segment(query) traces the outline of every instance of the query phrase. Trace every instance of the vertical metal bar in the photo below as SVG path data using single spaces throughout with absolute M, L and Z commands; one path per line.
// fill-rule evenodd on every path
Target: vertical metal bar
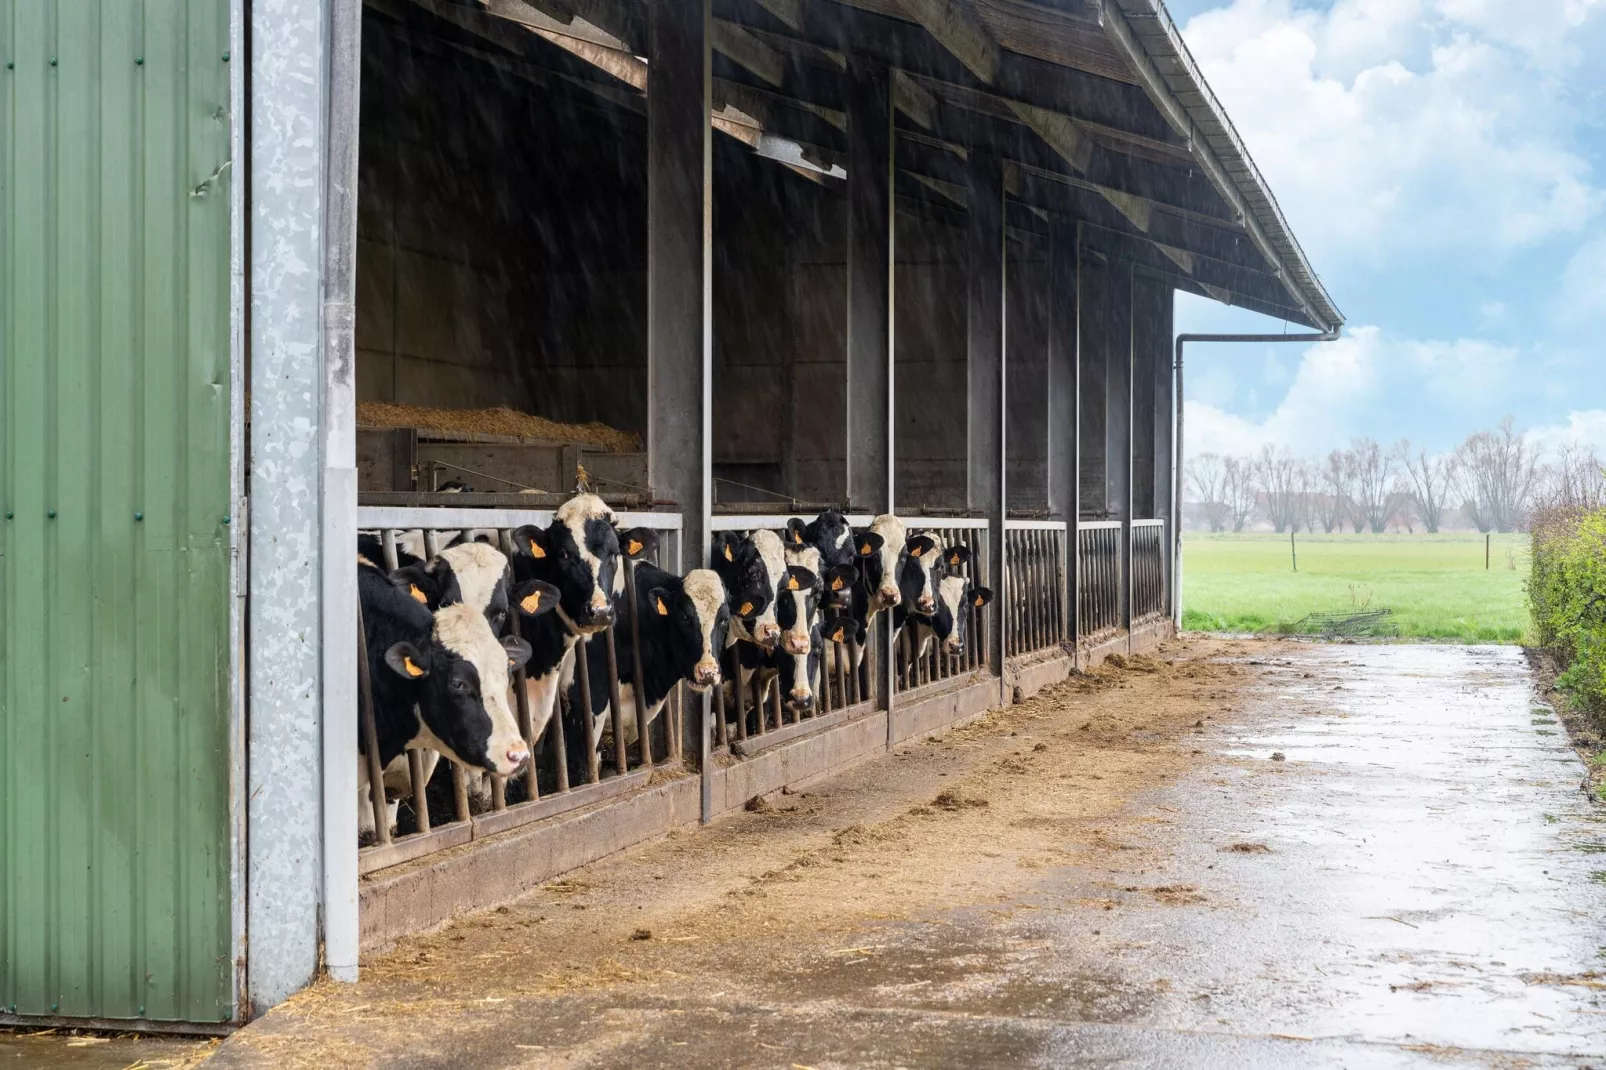
M 639 681 L 644 679 L 638 604 L 636 600 L 635 561 L 627 559 L 621 563 L 624 570 L 625 592 L 634 677 Z M 650 725 L 645 704 L 638 692 L 636 704 L 639 760 L 643 768 L 652 768 L 654 759 L 649 731 Z M 672 723 L 673 716 L 666 701 L 663 715 L 666 725 Z
M 423 751 L 418 748 L 408 748 L 407 754 L 411 795 L 417 823 L 417 831 L 422 834 L 431 831 L 431 825 L 427 799 L 427 785 L 424 780 L 424 760 Z
M 668 755 L 671 763 L 683 761 L 683 744 L 685 721 L 685 689 L 681 684 L 677 684 L 672 692 L 673 721 L 668 740 Z M 723 745 L 727 742 L 722 735 L 721 744 Z
M 971 155 L 967 171 L 969 202 L 967 245 L 969 254 L 967 313 L 969 507 L 972 515 L 988 518 L 994 535 L 983 572 L 997 583 L 1005 579 L 1006 475 L 1006 283 L 1005 194 L 1001 161 L 990 153 L 978 152 Z M 1002 676 L 1004 653 L 1004 608 L 1000 603 L 1008 601 L 1008 591 L 1001 587 L 990 614 L 999 625 L 986 635 L 986 664 L 993 673 Z
M 705 825 L 713 820 L 713 791 L 711 751 L 712 728 L 711 721 L 711 695 L 707 692 L 699 696 L 700 702 L 700 715 L 698 725 L 701 820 Z
M 770 704 L 776 729 L 780 729 L 783 725 L 783 708 L 781 699 L 779 679 L 778 674 L 772 682 Z
M 581 714 L 581 726 L 584 733 L 583 744 L 587 758 L 587 783 L 597 784 L 601 779 L 599 754 L 596 743 L 595 718 L 590 679 L 586 636 L 582 636 L 575 642 L 576 678 L 578 684 Z
M 422 529 L 422 535 L 426 561 L 434 561 L 439 555 L 439 532 L 433 528 Z
M 357 633 L 358 655 L 358 681 L 363 752 L 368 772 L 371 804 L 373 809 L 377 842 L 383 845 L 391 843 L 383 777 L 383 768 L 380 760 L 370 667 L 367 652 L 366 638 L 359 604 Z
M 489 775 L 492 788 L 492 808 L 496 813 L 506 810 L 506 778 L 494 773 Z
M 718 745 L 723 748 L 729 747 L 730 741 L 724 687 L 723 683 L 718 687 L 714 689 L 712 707 L 717 718 L 718 732 Z M 733 688 L 740 685 L 733 683 Z
M 741 673 L 740 643 L 730 645 L 728 652 L 731 665 L 732 697 L 735 708 L 737 727 L 737 739 L 745 741 L 748 737 L 745 688 Z M 758 728 L 762 732 L 762 724 Z
M 395 571 L 399 566 L 399 557 L 396 531 L 392 529 L 385 529 L 382 533 L 382 548 L 385 561 L 385 567 L 387 571 Z
M 847 181 L 848 243 L 846 438 L 848 509 L 880 513 L 893 508 L 893 398 L 894 322 L 892 312 L 895 264 L 894 161 L 895 150 L 892 73 L 886 66 L 850 55 L 847 82 L 849 168 Z
M 460 823 L 469 821 L 471 816 L 467 788 L 467 780 L 465 769 L 454 761 L 450 763 L 454 795 L 454 812 L 455 820 Z
M 538 768 L 535 758 L 537 740 L 534 735 L 532 711 L 530 707 L 525 666 L 521 664 L 513 671 L 513 686 L 515 690 L 516 710 L 521 735 L 526 742 L 531 756 L 524 777 L 528 800 L 540 799 Z M 518 605 L 509 607 L 509 632 L 515 638 L 522 638 L 522 623 Z M 514 549 L 510 530 L 502 529 L 499 533 L 499 540 L 504 553 L 511 555 Z M 508 580 L 512 580 L 510 567 Z
M 608 674 L 610 713 L 616 772 L 622 776 L 628 772 L 628 751 L 625 739 L 621 686 L 619 681 L 617 655 L 613 626 L 604 629 L 604 647 Z M 638 711 L 644 711 L 646 702 L 644 676 L 638 667 L 634 695 Z M 645 715 L 638 712 L 638 718 Z

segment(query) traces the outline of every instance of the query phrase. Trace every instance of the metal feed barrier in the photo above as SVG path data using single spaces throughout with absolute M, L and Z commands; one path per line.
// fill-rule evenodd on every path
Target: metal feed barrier
M 1008 520 L 1005 526 L 1006 578 L 1003 609 L 1006 632 L 1006 655 L 1014 657 L 1045 650 L 1059 650 L 1069 639 L 1069 625 L 1065 595 L 1069 525 L 1063 521 Z
M 896 693 L 900 694 L 929 685 L 968 677 L 987 671 L 988 623 L 991 613 L 967 605 L 965 611 L 969 613 L 969 637 L 962 656 L 951 657 L 941 652 L 939 643 L 933 642 L 924 657 L 918 656 L 912 627 L 906 627 L 901 634 L 894 653 L 894 684 Z M 944 549 L 962 545 L 970 550 L 971 562 L 949 573 L 969 577 L 975 586 L 988 586 L 987 565 L 990 543 L 990 522 L 985 519 L 901 517 L 910 536 L 929 533 L 941 540 Z
M 608 667 L 608 721 L 613 741 L 611 760 L 604 768 L 599 747 L 587 746 L 582 784 L 571 784 L 562 712 L 556 709 L 541 732 L 535 732 L 522 668 L 511 675 L 516 715 L 533 760 L 514 780 L 464 769 L 449 760 L 450 799 L 436 797 L 432 813 L 430 785 L 442 756 L 431 750 L 413 747 L 407 751 L 407 788 L 401 799 L 410 802 L 410 828 L 398 822 L 398 835 L 390 833 L 384 775 L 377 752 L 372 689 L 362 630 L 358 631 L 360 753 L 368 768 L 376 843 L 359 851 L 359 873 L 366 874 L 609 798 L 646 783 L 656 762 L 681 760 L 684 734 L 683 690 L 676 688 L 659 719 L 661 739 L 655 744 L 644 706 L 637 703 L 636 769 L 631 768 L 620 699 L 616 642 L 639 643 L 634 598 L 634 562 L 623 561 L 629 612 L 626 619 L 600 633 Z M 458 532 L 493 533 L 500 549 L 512 556 L 512 532 L 526 523 L 546 528 L 554 518 L 551 510 L 447 508 L 360 507 L 359 530 L 380 533 L 388 570 L 397 568 L 397 538 L 408 532 L 421 533 L 427 560 Z M 681 519 L 678 514 L 651 512 L 617 514 L 620 527 L 648 527 L 659 533 L 658 561 L 680 561 Z M 583 709 L 591 708 L 587 642 L 575 646 L 575 673 Z M 476 812 L 471 800 L 471 785 L 488 780 L 490 803 Z M 512 635 L 520 635 L 520 618 L 510 614 Z M 542 752 L 546 760 L 546 790 L 542 790 Z
M 869 643 L 858 671 L 852 669 L 851 646 L 827 641 L 814 684 L 817 705 L 810 711 L 794 711 L 786 738 L 791 738 L 816 726 L 822 729 L 879 708 L 876 643 Z M 728 694 L 723 686 L 714 692 L 712 707 L 715 715 L 716 737 L 712 745 L 721 750 L 728 749 L 733 740 L 743 745 L 789 727 L 778 677 L 771 677 L 766 687 L 768 695 L 752 694 L 740 684 L 739 645 L 732 644 L 722 661 L 722 676 L 733 682 Z M 749 533 L 761 529 L 784 531 L 791 515 L 715 515 L 710 530 Z M 860 528 L 872 522 L 870 516 L 848 515 L 848 523 Z
M 1121 599 L 1122 588 L 1121 577 L 1124 553 L 1124 530 L 1122 521 L 1082 521 L 1077 524 L 1077 546 L 1079 565 L 1079 639 L 1097 636 L 1124 627 L 1124 614 Z
M 1138 520 L 1133 523 L 1132 542 L 1132 614 L 1134 623 L 1167 614 L 1165 520 Z

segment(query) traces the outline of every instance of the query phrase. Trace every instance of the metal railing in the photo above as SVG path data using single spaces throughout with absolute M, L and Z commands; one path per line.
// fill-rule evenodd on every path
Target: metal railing
M 1124 524 L 1120 521 L 1080 521 L 1077 526 L 1077 547 L 1079 566 L 1079 638 L 1085 640 L 1122 627 L 1125 621 L 1121 599 L 1124 540 Z
M 898 693 L 987 671 L 988 627 L 990 612 L 967 605 L 969 637 L 962 655 L 954 658 L 941 651 L 939 643 L 932 642 L 922 657 L 916 646 L 913 627 L 905 627 L 894 645 L 894 685 Z M 970 550 L 970 562 L 956 569 L 949 569 L 949 574 L 966 576 L 977 586 L 988 586 L 987 564 L 990 545 L 990 523 L 987 519 L 903 517 L 908 536 L 930 533 L 940 539 L 944 548 L 963 546 Z
M 597 636 L 608 665 L 607 725 L 612 737 L 610 762 L 601 762 L 600 746 L 584 740 L 579 784 L 572 783 L 561 696 L 544 725 L 537 730 L 523 666 L 511 673 L 511 702 L 532 757 L 525 770 L 511 779 L 445 762 L 450 774 L 439 776 L 441 754 L 427 748 L 408 748 L 405 769 L 381 769 L 377 751 L 372 687 L 364 638 L 359 628 L 359 707 L 360 753 L 368 771 L 375 843 L 359 851 L 359 873 L 370 873 L 607 798 L 646 783 L 656 762 L 681 760 L 685 710 L 683 688 L 674 689 L 660 717 L 657 743 L 643 703 L 637 703 L 634 770 L 621 706 L 616 643 L 636 643 L 634 563 L 623 559 L 628 609 L 626 617 Z M 393 571 L 398 565 L 398 542 L 405 537 L 431 561 L 459 531 L 490 537 L 511 560 L 513 531 L 527 523 L 546 528 L 554 518 L 551 510 L 401 507 L 361 507 L 358 518 L 359 531 L 379 534 L 386 561 L 375 563 Z M 617 513 L 620 528 L 647 527 L 659 534 L 656 561 L 679 561 L 682 521 L 678 514 L 657 512 Z M 588 642 L 576 642 L 574 673 L 582 712 L 591 709 Z M 397 830 L 390 829 L 386 776 L 398 794 Z M 509 614 L 511 635 L 521 635 L 519 614 Z M 590 717 L 581 716 L 580 723 L 591 732 Z
M 1135 622 L 1167 613 L 1165 520 L 1134 520 L 1132 538 L 1132 614 Z
M 879 708 L 876 642 L 869 642 L 857 670 L 852 663 L 852 644 L 831 642 L 827 637 L 813 685 L 816 703 L 813 709 L 793 711 L 790 725 L 834 724 L 841 720 L 837 713 L 850 717 Z M 733 740 L 741 744 L 787 727 L 785 706 L 778 678 L 767 671 L 761 677 L 765 697 L 755 697 L 743 686 L 739 661 L 742 643 L 734 643 L 728 648 L 722 661 L 722 674 L 732 685 L 715 690 L 712 703 L 716 728 L 715 748 L 728 748 Z M 784 531 L 793 514 L 714 515 L 710 526 L 712 532 L 729 531 L 748 533 L 761 529 Z M 848 515 L 849 525 L 865 527 L 874 519 L 867 515 Z
M 1065 603 L 1068 531 L 1068 524 L 1063 521 L 1008 520 L 1005 525 L 1006 590 L 1001 593 L 1005 626 L 1006 655 L 1013 657 L 1041 650 L 1057 649 L 1068 640 L 1068 623 Z

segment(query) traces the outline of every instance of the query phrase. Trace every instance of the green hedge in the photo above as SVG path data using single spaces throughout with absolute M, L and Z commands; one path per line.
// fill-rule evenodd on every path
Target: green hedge
M 1606 511 L 1553 510 L 1540 513 L 1534 520 L 1532 570 L 1527 590 L 1539 643 L 1561 660 L 1565 669 L 1557 685 L 1598 716 L 1606 715 Z

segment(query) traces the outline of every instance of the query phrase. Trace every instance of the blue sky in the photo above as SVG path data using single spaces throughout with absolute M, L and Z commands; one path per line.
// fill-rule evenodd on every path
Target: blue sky
M 1606 448 L 1606 66 L 1606 0 L 1170 0 L 1167 5 L 1348 322 L 1344 340 L 1326 346 L 1190 346 L 1187 378 L 1189 451 L 1248 452 L 1270 441 L 1313 456 L 1363 434 L 1387 443 L 1405 437 L 1439 451 L 1509 414 L 1547 447 L 1572 438 Z M 1280 322 L 1179 294 L 1179 331 L 1278 331 Z

